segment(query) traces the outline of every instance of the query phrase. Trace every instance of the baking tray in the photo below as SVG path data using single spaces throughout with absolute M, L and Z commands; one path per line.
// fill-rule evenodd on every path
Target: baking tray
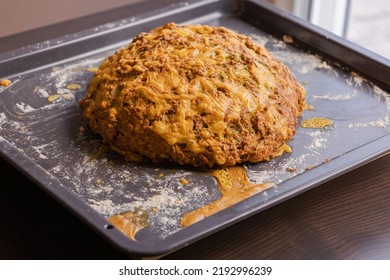
M 117 248 L 131 255 L 162 255 L 178 249 L 323 183 L 385 154 L 390 150 L 390 71 L 390 61 L 261 1 L 226 1 L 208 0 L 179 2 L 153 1 L 137 4 L 138 13 L 108 24 L 100 25 L 87 30 L 35 44 L 0 55 L 0 79 L 11 79 L 12 85 L 0 88 L 0 151 L 2 156 Z M 272 182 L 273 186 L 188 227 L 180 227 L 180 219 L 184 214 L 218 199 L 221 195 L 214 177 L 207 172 L 171 164 L 139 164 L 127 162 L 114 152 L 99 152 L 100 138 L 91 132 L 83 121 L 78 102 L 84 95 L 87 84 L 93 75 L 87 68 L 97 67 L 107 55 L 130 43 L 133 36 L 168 22 L 185 23 L 198 23 L 226 27 L 252 37 L 254 41 L 265 46 L 277 57 L 288 65 L 298 80 L 306 86 L 308 103 L 313 110 L 305 110 L 301 119 L 320 116 L 332 119 L 333 125 L 324 129 L 304 129 L 300 127 L 290 144 L 292 151 L 268 162 L 243 165 L 250 181 L 254 183 Z M 108 222 L 107 217 L 126 211 L 144 216 L 146 222 L 132 240 L 126 236 Z M 288 44 L 282 40 L 283 35 L 290 35 L 294 41 Z M 79 89 L 68 89 L 69 84 L 81 85 Z M 182 184 L 183 177 L 189 184 Z

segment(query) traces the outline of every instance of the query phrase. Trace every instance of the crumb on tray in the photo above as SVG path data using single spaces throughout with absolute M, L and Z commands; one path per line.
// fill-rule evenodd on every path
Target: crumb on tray
M 10 85 L 11 85 L 12 81 L 11 83 L 11 80 L 7 79 L 2 79 L 4 80 L 0 80 L 0 86 L 6 87 Z
M 283 40 L 284 42 L 290 44 L 294 42 L 292 41 L 294 41 L 292 36 L 288 35 L 283 35 Z

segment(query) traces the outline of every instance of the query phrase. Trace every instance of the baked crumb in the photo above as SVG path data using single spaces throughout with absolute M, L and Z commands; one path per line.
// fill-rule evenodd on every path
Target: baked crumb
M 72 90 L 77 90 L 81 88 L 82 87 L 78 84 L 70 84 L 66 86 L 67 89 Z
M 182 201 L 178 198 L 176 199 L 175 200 L 175 204 L 180 205 L 182 204 Z
M 11 80 L 7 79 L 2 79 L 4 80 L 0 80 L 0 86 L 6 87 L 10 85 L 11 85 L 12 81 L 11 83 Z
M 293 173 L 296 172 L 296 168 L 292 167 L 288 167 L 287 166 L 286 171 Z
M 284 42 L 290 44 L 294 42 L 292 41 L 294 41 L 292 36 L 288 35 L 283 35 L 283 40 Z
M 308 165 L 310 166 L 306 167 L 306 170 L 310 170 L 315 168 L 317 166 L 313 165 Z
M 180 182 L 182 185 L 186 185 L 190 183 L 187 179 L 183 178 L 182 179 L 181 177 Z

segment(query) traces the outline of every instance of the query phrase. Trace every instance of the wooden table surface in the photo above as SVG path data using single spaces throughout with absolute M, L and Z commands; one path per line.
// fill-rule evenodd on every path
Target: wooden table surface
M 390 259 L 390 153 L 359 168 L 256 215 L 180 250 L 163 257 L 167 259 Z M 119 252 L 71 214 L 5 160 L 0 157 L 0 212 L 2 216 L 2 223 L 0 227 L 0 259 L 127 259 L 132 257 Z M 124 9 L 120 9 L 99 17 L 92 17 L 9 37 L 1 41 L 0 52 L 12 50 L 27 42 L 32 43 L 48 39 L 54 34 L 58 36 L 93 26 L 104 21 L 112 21 L 123 16 L 131 11 Z
M 164 257 L 166 259 L 390 259 L 390 154 L 337 178 L 278 205 L 182 249 Z M 0 259 L 125 259 L 130 257 L 116 250 L 61 206 L 12 166 L 3 159 L 0 159 L 0 207 L 2 215 L 2 224 L 0 228 Z

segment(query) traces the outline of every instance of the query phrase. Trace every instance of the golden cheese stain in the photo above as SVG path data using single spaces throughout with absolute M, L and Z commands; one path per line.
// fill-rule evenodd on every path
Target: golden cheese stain
M 304 128 L 324 128 L 329 126 L 333 124 L 333 120 L 327 118 L 321 117 L 314 117 L 312 118 L 306 119 L 301 121 L 301 127 Z
M 114 215 L 108 218 L 108 221 L 116 227 L 124 234 L 131 239 L 136 241 L 136 235 L 139 231 L 148 226 L 148 221 L 149 217 L 148 213 L 141 209 L 137 209 L 133 211 L 126 211 L 126 212 Z
M 98 68 L 96 67 L 88 67 L 87 70 L 88 72 L 92 72 L 93 73 L 98 71 Z
M 82 87 L 78 84 L 68 84 L 66 87 L 67 89 L 72 90 L 77 90 L 81 88 Z
M 288 145 L 287 144 L 283 144 L 280 150 L 274 157 L 278 157 L 283 155 L 283 153 L 290 153 L 292 152 L 292 148 Z
M 191 225 L 226 208 L 246 199 L 274 185 L 273 183 L 254 184 L 249 181 L 246 171 L 242 166 L 235 166 L 227 168 L 218 169 L 211 172 L 211 175 L 215 177 L 218 183 L 218 186 L 222 195 L 219 199 L 209 204 L 185 214 L 183 216 L 181 220 L 181 226 L 186 227 Z
M 47 99 L 48 101 L 52 103 L 53 102 L 59 98 L 61 96 L 57 94 L 53 94 L 55 95 L 50 95 Z

